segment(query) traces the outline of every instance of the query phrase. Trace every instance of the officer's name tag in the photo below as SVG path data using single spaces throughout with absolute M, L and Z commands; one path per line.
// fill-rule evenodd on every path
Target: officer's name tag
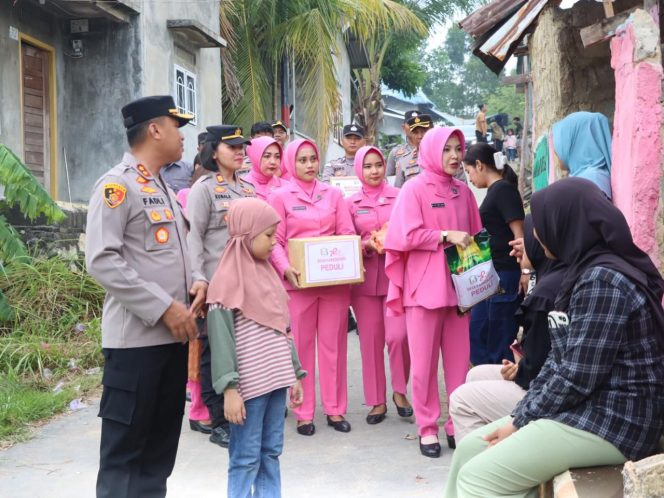
M 224 199 L 230 199 L 232 198 L 231 194 L 215 194 L 215 200 Z
M 431 203 L 431 207 L 434 208 L 443 208 L 445 207 L 445 203 L 443 202 L 439 202 L 441 203 Z
M 294 206 L 293 209 L 293 211 L 301 211 L 306 210 L 306 206 Z
M 146 206 L 159 205 L 163 206 L 166 205 L 165 199 L 162 197 L 142 197 L 142 201 L 145 207 Z
M 361 209 L 357 211 L 357 214 L 367 214 L 371 211 L 367 209 Z

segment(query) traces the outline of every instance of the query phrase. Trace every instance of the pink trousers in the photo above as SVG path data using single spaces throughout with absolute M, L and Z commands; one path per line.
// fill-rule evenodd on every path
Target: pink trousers
M 459 317 L 455 307 L 447 307 L 431 310 L 418 306 L 406 308 L 407 332 L 411 359 L 412 399 L 419 436 L 438 435 L 438 423 L 441 413 L 438 379 L 438 363 L 442 351 L 444 378 L 449 405 L 449 397 L 456 388 L 464 383 L 469 367 L 470 346 L 469 341 L 469 315 Z M 444 427 L 447 435 L 454 435 L 452 420 L 448 419 Z
M 386 403 L 386 380 L 384 360 L 384 350 L 387 343 L 391 377 L 391 383 L 393 392 L 406 395 L 410 368 L 410 360 L 406 330 L 406 316 L 390 317 L 385 317 L 385 296 L 374 296 L 358 295 L 352 297 L 351 303 L 357 319 L 358 325 L 362 363 L 362 370 L 365 404 L 369 406 L 381 405 Z
M 293 410 L 298 420 L 313 420 L 315 411 L 316 399 L 315 383 L 316 375 L 316 349 L 318 358 L 320 391 L 325 415 L 345 415 L 347 408 L 347 334 L 348 308 L 350 304 L 350 286 L 334 286 L 318 288 L 289 291 L 289 308 L 292 332 L 297 352 L 302 366 L 308 375 L 302 379 L 304 394 L 304 401 L 300 408 Z

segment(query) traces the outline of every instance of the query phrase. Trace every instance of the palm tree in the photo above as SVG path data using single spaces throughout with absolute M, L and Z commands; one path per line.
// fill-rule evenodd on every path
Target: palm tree
M 297 90 L 303 116 L 307 123 L 316 123 L 314 139 L 324 148 L 340 104 L 334 60 L 339 39 L 352 33 L 358 40 L 368 42 L 377 33 L 403 32 L 410 29 L 426 34 L 426 26 L 406 7 L 392 0 L 229 0 L 221 2 L 220 11 L 221 34 L 230 42 L 228 48 L 222 52 L 225 87 L 225 120 L 246 126 L 253 122 L 280 115 L 280 87 L 284 82 L 286 60 L 294 65 L 298 83 Z

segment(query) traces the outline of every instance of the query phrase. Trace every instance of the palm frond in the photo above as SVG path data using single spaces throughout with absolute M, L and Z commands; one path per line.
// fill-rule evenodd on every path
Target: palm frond
M 0 185 L 4 185 L 4 194 L 8 205 L 18 205 L 23 215 L 32 221 L 41 215 L 45 216 L 49 222 L 58 222 L 65 219 L 66 215 L 57 205 L 46 191 L 38 182 L 34 176 L 13 152 L 5 146 L 0 143 Z
M 0 261 L 8 261 L 20 257 L 26 257 L 28 254 L 25 246 L 21 240 L 19 235 L 13 227 L 8 222 L 4 216 L 0 215 Z

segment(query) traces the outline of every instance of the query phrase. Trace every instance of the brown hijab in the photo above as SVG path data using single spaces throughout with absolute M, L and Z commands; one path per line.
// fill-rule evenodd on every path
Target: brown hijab
M 243 198 L 231 202 L 228 214 L 228 228 L 230 239 L 224 250 L 218 266 L 210 283 L 207 296 L 207 304 L 219 304 L 230 309 L 239 309 L 244 316 L 260 324 L 286 334 L 289 322 L 286 292 L 276 272 L 269 261 L 254 258 L 251 252 L 251 244 L 256 236 L 281 220 L 274 209 L 265 202 L 256 198 Z

